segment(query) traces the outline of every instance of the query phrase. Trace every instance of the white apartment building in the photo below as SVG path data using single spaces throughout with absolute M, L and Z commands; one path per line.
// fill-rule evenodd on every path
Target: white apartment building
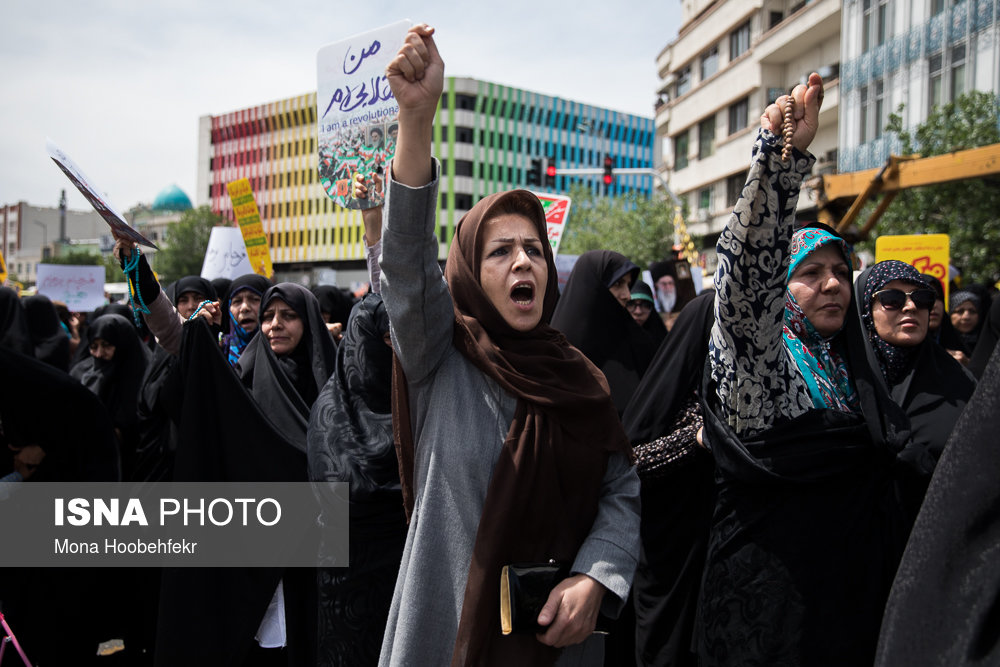
M 714 268 L 714 245 L 744 184 L 751 151 L 762 111 L 770 102 L 816 71 L 825 79 L 825 99 L 820 118 L 820 130 L 810 150 L 818 159 L 816 172 L 833 169 L 837 162 L 840 66 L 841 0 L 682 0 L 682 25 L 678 37 L 659 54 L 657 64 L 662 86 L 655 119 L 660 167 L 673 192 L 688 203 L 691 211 L 688 227 L 690 234 L 703 237 L 708 270 Z M 805 189 L 799 203 L 799 209 L 813 205 Z
M 901 151 L 898 137 L 883 132 L 889 115 L 903 105 L 903 127 L 914 128 L 926 119 L 933 107 L 950 102 L 969 89 L 1000 92 L 1000 1 L 991 0 L 844 0 L 843 15 L 842 119 L 840 133 L 839 171 L 846 172 L 882 166 L 889 155 Z

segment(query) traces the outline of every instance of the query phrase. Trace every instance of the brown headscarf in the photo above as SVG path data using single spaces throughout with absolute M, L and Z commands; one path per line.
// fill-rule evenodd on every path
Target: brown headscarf
M 499 582 L 502 565 L 514 562 L 560 561 L 571 564 L 592 526 L 609 453 L 617 452 L 632 454 L 602 373 L 549 324 L 558 297 L 557 274 L 540 201 L 528 191 L 516 190 L 487 196 L 461 219 L 451 246 L 445 272 L 455 308 L 454 345 L 473 364 L 518 400 L 514 417 L 492 476 L 476 536 L 452 662 L 452 666 L 492 664 L 552 664 L 559 653 L 530 636 L 501 636 L 499 617 Z M 548 273 L 541 323 L 529 333 L 512 329 L 488 299 L 479 282 L 480 260 L 486 230 L 484 223 L 507 212 L 523 215 L 535 224 L 543 246 Z M 407 512 L 412 512 L 413 445 L 405 380 L 396 363 L 393 386 L 393 411 Z

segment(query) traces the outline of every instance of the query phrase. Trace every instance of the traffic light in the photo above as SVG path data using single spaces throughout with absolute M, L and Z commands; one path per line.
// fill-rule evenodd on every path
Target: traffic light
M 545 186 L 551 188 L 555 188 L 555 180 L 557 173 L 556 158 L 553 156 L 548 158 L 545 173 Z
M 540 186 L 543 182 L 543 171 L 542 160 L 539 158 L 535 158 L 531 160 L 531 166 L 527 174 L 527 184 L 529 185 Z
M 606 186 L 610 186 L 614 180 L 614 165 L 615 159 L 609 155 L 604 157 L 604 170 L 603 181 Z

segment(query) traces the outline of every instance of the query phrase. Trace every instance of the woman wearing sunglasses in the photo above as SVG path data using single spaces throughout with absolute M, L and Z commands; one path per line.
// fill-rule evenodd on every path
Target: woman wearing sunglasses
M 937 295 L 913 266 L 899 260 L 888 260 L 878 263 L 860 275 L 855 284 L 856 298 L 869 343 L 868 357 L 895 403 L 903 408 L 910 422 L 911 440 L 897 457 L 897 483 L 909 526 L 919 509 L 932 473 L 957 419 L 975 388 L 973 376 L 946 351 L 927 337 L 930 315 Z

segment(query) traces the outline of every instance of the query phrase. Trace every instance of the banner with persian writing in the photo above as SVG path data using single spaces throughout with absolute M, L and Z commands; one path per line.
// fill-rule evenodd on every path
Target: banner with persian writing
M 269 278 L 273 277 L 273 268 L 268 244 L 254 196 L 252 188 L 248 179 L 244 178 L 226 184 L 228 192 L 245 246 L 247 258 L 255 273 Z
M 383 177 L 385 166 L 394 155 L 398 128 L 398 106 L 385 77 L 385 69 L 403 43 L 412 21 L 404 20 L 322 47 L 317 54 L 317 102 L 319 177 L 326 194 L 340 206 L 352 209 L 366 209 L 381 205 L 384 200 Z M 357 177 L 367 189 L 367 197 L 357 198 L 352 183 Z

